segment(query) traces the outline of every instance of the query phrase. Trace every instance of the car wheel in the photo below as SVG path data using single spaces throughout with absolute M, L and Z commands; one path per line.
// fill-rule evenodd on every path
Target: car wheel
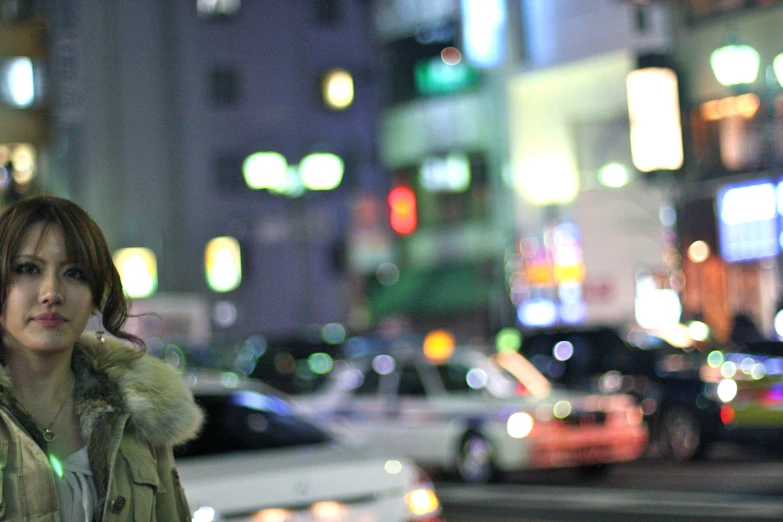
M 472 432 L 467 434 L 463 437 L 457 464 L 457 472 L 462 480 L 469 483 L 488 483 L 496 477 L 496 471 L 493 462 L 493 450 L 491 444 L 484 437 L 477 433 Z
M 676 405 L 665 409 L 661 414 L 659 432 L 659 442 L 662 454 L 667 458 L 676 461 L 685 461 L 694 459 L 701 455 L 704 449 L 704 444 L 701 427 L 695 413 L 688 408 L 680 405 Z

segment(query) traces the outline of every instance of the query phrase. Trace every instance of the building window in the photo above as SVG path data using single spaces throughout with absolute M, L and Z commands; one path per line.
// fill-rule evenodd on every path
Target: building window
M 435 156 L 416 166 L 397 171 L 398 179 L 412 187 L 416 194 L 419 224 L 424 227 L 436 227 L 451 224 L 485 220 L 488 216 L 487 167 L 485 156 L 481 153 L 472 153 L 455 152 L 440 156 Z M 453 160 L 462 156 L 466 160 L 464 165 Z M 452 186 L 451 181 L 459 181 Z
M 219 152 L 214 159 L 215 179 L 217 188 L 222 192 L 245 192 L 248 190 L 242 174 L 242 166 L 244 158 L 243 154 L 228 152 Z
M 227 66 L 216 66 L 209 75 L 209 82 L 210 96 L 213 103 L 216 107 L 231 107 L 238 103 L 240 96 L 239 75 L 234 67 Z
M 317 23 L 324 26 L 332 26 L 336 25 L 340 17 L 338 0 L 315 0 L 314 2 L 316 18 Z

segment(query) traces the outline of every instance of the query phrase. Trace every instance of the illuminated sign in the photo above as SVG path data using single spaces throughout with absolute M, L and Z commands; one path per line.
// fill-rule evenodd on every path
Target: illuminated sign
M 450 65 L 445 62 L 440 56 L 417 62 L 414 71 L 415 86 L 417 93 L 427 96 L 432 95 L 455 93 L 467 90 L 477 85 L 479 80 L 479 73 L 463 61 Z
M 731 262 L 752 260 L 775 256 L 778 252 L 778 205 L 775 197 L 781 193 L 780 183 L 777 188 L 772 182 L 750 183 L 725 186 L 719 191 L 716 199 L 721 255 L 725 260 Z
M 470 186 L 471 175 L 468 154 L 453 152 L 444 157 L 430 157 L 425 159 L 421 166 L 419 174 L 419 181 L 423 189 L 432 192 L 465 192 Z
M 683 163 L 683 150 L 677 77 L 673 70 L 666 68 L 649 67 L 632 71 L 626 76 L 632 159 L 635 166 L 642 172 L 650 172 L 658 170 L 676 170 L 681 168 Z
M 235 238 L 228 236 L 223 236 L 211 239 L 205 248 L 205 273 L 207 282 L 211 289 L 217 292 L 227 292 L 236 289 L 240 284 L 242 279 L 241 262 L 241 251 L 239 243 Z
M 554 325 L 557 321 L 558 315 L 557 305 L 553 300 L 544 298 L 538 298 L 529 300 L 522 302 L 518 308 L 517 313 L 519 323 L 525 327 L 545 327 Z
M 491 68 L 499 66 L 503 61 L 505 57 L 506 7 L 505 0 L 461 0 L 463 45 L 463 51 L 469 63 L 476 67 L 483 68 Z

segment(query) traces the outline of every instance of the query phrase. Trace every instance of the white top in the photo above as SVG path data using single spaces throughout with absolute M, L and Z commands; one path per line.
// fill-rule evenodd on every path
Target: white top
M 97 492 L 94 484 L 93 477 L 88 458 L 87 448 L 83 447 L 69 456 L 62 462 L 63 476 L 59 477 L 55 473 L 55 478 L 62 521 L 75 522 L 91 522 L 93 518 L 95 507 L 97 503 Z

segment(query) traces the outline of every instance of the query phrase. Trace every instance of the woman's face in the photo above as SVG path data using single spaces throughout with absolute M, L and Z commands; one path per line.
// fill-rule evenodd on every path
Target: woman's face
M 92 294 L 85 277 L 85 270 L 69 259 L 62 231 L 56 227 L 51 227 L 36 251 L 44 224 L 38 223 L 29 230 L 24 237 L 20 250 L 11 261 L 11 277 L 6 300 L 0 318 L 2 329 L 2 340 L 6 350 L 35 352 L 41 354 L 53 353 L 71 349 L 83 331 L 93 310 Z

